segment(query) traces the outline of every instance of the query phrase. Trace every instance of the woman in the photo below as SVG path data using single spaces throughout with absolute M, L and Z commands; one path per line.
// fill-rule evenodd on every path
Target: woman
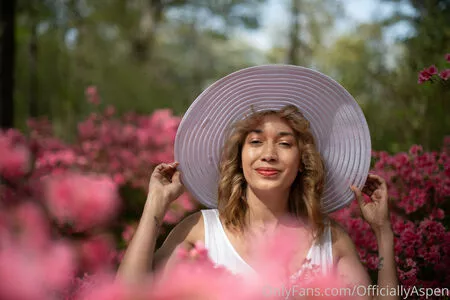
M 336 224 L 329 222 L 322 210 L 321 198 L 324 192 L 325 174 L 324 165 L 308 121 L 295 105 L 287 105 L 278 110 L 264 110 L 254 113 L 236 123 L 224 146 L 221 157 L 218 191 L 218 209 L 203 210 L 188 217 L 179 223 L 168 236 L 162 247 L 153 254 L 158 233 L 163 217 L 169 206 L 183 191 L 178 163 L 162 164 L 155 169 L 150 180 L 148 196 L 140 223 L 119 269 L 119 276 L 130 281 L 138 281 L 152 268 L 163 268 L 174 259 L 174 250 L 178 247 L 192 248 L 195 242 L 203 241 L 213 261 L 235 273 L 255 272 L 256 266 L 252 265 L 249 240 L 280 228 L 294 228 L 297 235 L 311 237 L 301 241 L 309 247 L 300 247 L 289 267 L 293 278 L 303 271 L 305 259 L 310 259 L 311 263 L 320 265 L 323 273 L 334 271 L 349 283 L 369 288 L 370 278 L 360 262 L 353 243 L 346 232 Z M 377 238 L 380 259 L 378 287 L 393 287 L 398 284 L 393 249 L 393 235 L 389 219 L 387 204 L 387 189 L 385 181 L 379 176 L 369 175 L 362 191 L 354 186 L 350 187 L 358 200 L 363 217 L 369 223 Z M 361 193 L 369 195 L 373 201 L 365 204 Z M 285 222 L 286 217 L 294 217 L 297 222 L 293 225 Z M 378 299 L 399 299 L 395 296 L 382 296 Z

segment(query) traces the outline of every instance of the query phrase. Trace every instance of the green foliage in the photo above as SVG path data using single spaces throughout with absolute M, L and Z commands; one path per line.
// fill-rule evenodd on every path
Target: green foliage
M 91 85 L 97 86 L 102 97 L 102 105 L 113 104 L 120 113 L 131 111 L 148 114 L 159 107 L 169 107 L 181 114 L 209 82 L 232 71 L 252 64 L 250 57 L 253 50 L 249 45 L 229 39 L 235 27 L 255 28 L 259 27 L 258 8 L 265 0 L 237 1 L 132 1 L 114 0 L 92 1 L 42 1 L 22 1 L 18 8 L 19 21 L 17 32 L 18 55 L 16 71 L 17 85 L 16 90 L 17 126 L 23 128 L 25 121 L 30 114 L 30 103 L 36 103 L 37 108 L 34 114 L 38 116 L 49 116 L 60 136 L 71 140 L 65 133 L 73 132 L 76 122 L 89 111 L 83 97 L 85 88 Z M 33 30 L 37 33 L 37 51 L 34 57 L 30 50 Z M 36 61 L 37 71 L 35 75 L 32 71 L 32 61 Z M 33 80 L 37 82 L 37 86 L 32 85 Z M 217 23 L 222 26 L 212 26 Z
M 413 29 L 412 34 L 401 41 L 402 49 L 402 54 L 398 59 L 396 67 L 392 73 L 390 90 L 388 94 L 389 99 L 394 103 L 390 112 L 390 125 L 393 126 L 391 134 L 398 136 L 397 150 L 404 150 L 407 144 L 420 143 L 427 149 L 437 149 L 441 146 L 442 136 L 450 134 L 450 120 L 448 114 L 450 107 L 450 87 L 437 83 L 430 85 L 416 85 L 418 72 L 424 68 L 434 64 L 439 68 L 448 68 L 444 61 L 444 54 L 450 51 L 450 6 L 447 0 L 428 0 L 424 1 L 410 0 L 405 2 L 401 5 L 408 5 L 415 10 L 415 14 L 409 15 L 399 12 L 384 21 L 388 26 L 400 22 L 407 22 Z M 383 0 L 387 2 L 392 2 L 392 0 Z
M 371 130 L 373 149 L 394 152 L 408 149 L 411 144 L 422 144 L 426 150 L 438 149 L 441 145 L 442 137 L 449 134 L 450 120 L 446 112 L 450 111 L 449 88 L 436 83 L 417 85 L 417 74 L 423 68 L 435 63 L 440 68 L 446 67 L 442 56 L 450 50 L 450 8 L 446 0 L 408 1 L 382 0 L 398 5 L 398 11 L 388 18 L 357 26 L 340 36 L 336 36 L 335 24 L 343 15 L 341 1 L 319 0 L 283 0 L 285 16 L 278 17 L 284 23 L 273 27 L 273 48 L 265 53 L 236 38 L 236 33 L 245 30 L 249 32 L 262 24 L 261 7 L 267 0 L 180 0 L 166 1 L 110 0 L 30 1 L 18 0 L 16 38 L 17 43 L 15 100 L 16 108 L 16 126 L 24 129 L 25 120 L 31 115 L 49 116 L 59 136 L 71 140 L 67 133 L 74 132 L 76 124 L 89 110 L 84 100 L 84 89 L 91 85 L 98 86 L 103 106 L 113 104 L 120 113 L 131 111 L 148 114 L 159 107 L 169 107 L 180 115 L 209 83 L 238 69 L 257 64 L 289 62 L 315 68 L 331 76 L 344 85 L 355 97 L 365 112 Z M 384 39 L 387 28 L 400 22 L 407 23 L 413 29 L 408 37 L 394 45 L 385 44 Z M 414 14 L 406 14 L 400 9 L 406 5 L 414 9 Z M 36 47 L 33 53 L 33 38 L 37 38 Z

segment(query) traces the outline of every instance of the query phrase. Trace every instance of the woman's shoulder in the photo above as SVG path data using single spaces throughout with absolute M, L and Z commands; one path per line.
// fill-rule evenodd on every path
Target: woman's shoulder
M 351 238 L 345 228 L 340 224 L 332 219 L 328 219 L 330 220 L 329 224 L 330 224 L 331 235 L 333 251 L 333 255 L 336 262 L 342 257 L 356 252 L 355 246 Z
M 185 228 L 188 232 L 186 240 L 193 242 L 200 241 L 198 240 L 203 241 L 204 239 L 204 226 L 203 215 L 202 211 L 198 211 L 189 215 L 182 220 L 177 226 Z
M 174 244 L 183 243 L 187 246 L 193 244 L 198 241 L 204 241 L 204 232 L 203 217 L 201 211 L 197 211 L 185 217 L 171 230 L 166 239 L 166 240 L 170 245 L 172 241 Z

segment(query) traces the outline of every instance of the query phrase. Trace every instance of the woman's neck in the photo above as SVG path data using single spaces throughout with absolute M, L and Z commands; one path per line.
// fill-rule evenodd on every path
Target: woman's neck
M 275 228 L 282 219 L 288 217 L 288 207 L 289 191 L 282 193 L 278 192 L 257 192 L 247 187 L 246 195 L 246 199 L 249 207 L 246 218 L 250 227 L 255 227 L 261 228 L 264 230 L 268 228 Z

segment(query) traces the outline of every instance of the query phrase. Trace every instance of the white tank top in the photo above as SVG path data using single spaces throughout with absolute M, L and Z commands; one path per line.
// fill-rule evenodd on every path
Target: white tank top
M 208 252 L 210 258 L 216 266 L 222 266 L 226 268 L 234 274 L 254 274 L 255 272 L 252 267 L 248 265 L 235 249 L 226 235 L 224 228 L 219 218 L 219 213 L 217 209 L 201 210 L 204 219 L 205 241 L 205 246 Z M 321 266 L 321 271 L 324 275 L 331 271 L 333 263 L 331 232 L 328 220 L 327 220 L 324 234 L 320 241 L 315 241 L 307 254 L 306 258 L 310 260 L 310 264 Z M 308 265 L 304 265 L 303 267 L 291 276 L 291 280 L 294 280 L 302 274 L 302 270 Z

